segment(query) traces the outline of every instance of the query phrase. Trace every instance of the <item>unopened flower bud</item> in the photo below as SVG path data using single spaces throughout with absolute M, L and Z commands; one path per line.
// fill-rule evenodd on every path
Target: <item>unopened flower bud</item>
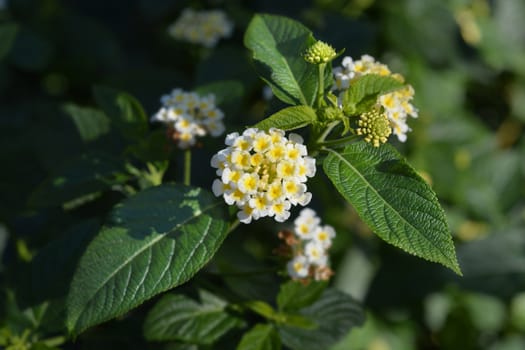
M 320 64 L 329 62 L 335 58 L 337 54 L 334 48 L 328 44 L 321 41 L 317 41 L 317 42 L 307 49 L 304 55 L 304 59 L 308 62 L 314 64 Z
M 372 111 L 366 112 L 361 115 L 358 123 L 358 127 L 356 131 L 358 135 L 363 135 L 365 141 L 374 144 L 372 145 L 379 148 L 380 144 L 386 143 L 389 136 L 392 132 L 392 128 L 388 119 L 386 115 L 378 110 L 374 108 Z

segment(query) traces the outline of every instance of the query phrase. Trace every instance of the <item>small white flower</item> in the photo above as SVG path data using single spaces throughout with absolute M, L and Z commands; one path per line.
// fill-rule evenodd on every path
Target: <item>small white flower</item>
M 296 235 L 303 240 L 308 240 L 313 238 L 317 227 L 320 223 L 320 219 L 316 215 L 315 211 L 309 208 L 306 208 L 301 211 L 299 215 L 294 222 Z
M 260 178 L 259 178 L 258 174 L 254 173 L 244 173 L 239 180 L 237 184 L 238 188 L 244 193 L 249 194 L 253 194 L 257 193 Z
M 244 207 L 247 203 L 249 201 L 250 197 L 251 196 L 247 195 L 237 188 L 235 187 L 230 186 L 230 189 L 226 191 L 225 190 L 224 197 L 223 197 L 225 201 L 228 205 L 233 205 L 235 204 L 240 207 Z
M 305 206 L 310 203 L 310 202 L 312 198 L 312 194 L 309 192 L 305 192 L 297 198 L 297 203 L 302 206 Z
M 240 207 L 241 210 L 237 213 L 237 216 L 240 222 L 247 224 L 251 223 L 253 216 L 253 208 L 252 208 L 248 205 L 246 204 Z
M 313 264 L 321 266 L 325 266 L 327 262 L 327 257 L 325 253 L 325 249 L 322 245 L 317 242 L 313 240 L 312 240 L 305 245 L 305 255 L 310 263 Z
M 217 179 L 215 179 L 212 185 L 212 192 L 213 192 L 215 196 L 220 196 L 224 194 L 226 192 L 232 188 L 227 184 L 224 184 L 221 180 Z
M 333 238 L 335 237 L 335 231 L 333 227 L 328 225 L 324 225 L 326 226 L 319 226 L 314 234 L 313 239 L 325 248 L 329 248 L 331 246 Z
M 269 216 L 274 216 L 274 217 L 277 222 L 284 222 L 290 217 L 290 213 L 289 209 L 291 208 L 291 204 L 289 201 L 283 200 L 285 201 L 278 202 L 274 202 L 270 205 L 269 210 Z
M 300 201 L 302 206 L 303 206 L 308 204 L 311 198 L 306 195 L 306 190 L 307 188 L 305 184 L 298 182 L 299 179 L 292 178 L 292 179 L 284 181 L 283 184 L 284 191 L 286 195 L 292 204 L 295 205 L 299 204 Z
M 287 267 L 288 271 L 288 273 L 292 278 L 301 279 L 307 277 L 309 273 L 309 264 L 308 260 L 305 256 L 299 255 L 298 255 L 288 263 Z
M 228 146 L 232 146 L 234 143 L 239 137 L 239 133 L 237 132 L 233 132 L 231 133 L 226 135 L 225 142 L 226 145 Z
M 342 66 L 343 66 L 345 70 L 352 72 L 354 69 L 354 62 L 352 58 L 353 57 L 347 56 L 343 58 L 342 62 Z

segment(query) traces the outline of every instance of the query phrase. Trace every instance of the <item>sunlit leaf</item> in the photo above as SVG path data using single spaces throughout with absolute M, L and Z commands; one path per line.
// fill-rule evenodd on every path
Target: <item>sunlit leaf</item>
M 274 95 L 286 103 L 296 105 L 313 105 L 317 91 L 318 71 L 317 66 L 307 63 L 301 55 L 314 41 L 311 31 L 298 22 L 285 17 L 270 15 L 255 15 L 246 31 L 244 39 L 245 46 L 252 51 L 253 57 L 259 64 L 261 77 L 271 86 Z
M 410 166 L 395 149 L 387 144 L 377 148 L 363 142 L 349 145 L 340 153 L 330 150 L 324 162 L 324 170 L 337 189 L 376 234 L 387 242 L 417 256 L 442 264 L 460 274 L 451 235 L 443 211 L 432 189 Z
M 383 94 L 390 92 L 403 86 L 403 85 L 400 81 L 389 76 L 382 76 L 374 74 L 368 74 L 360 77 L 351 83 L 349 88 L 343 93 L 342 103 L 345 114 L 350 115 L 359 114 L 369 110 L 377 101 L 377 97 Z
M 291 130 L 300 128 L 308 125 L 314 122 L 317 118 L 314 110 L 308 106 L 292 106 L 281 110 L 258 123 L 253 127 L 263 130 L 268 130 L 271 128 L 276 128 L 284 130 Z
M 176 185 L 164 185 L 143 191 L 125 201 L 116 207 L 110 215 L 110 219 L 90 244 L 81 259 L 73 278 L 67 301 L 67 326 L 70 332 L 77 334 L 89 327 L 123 314 L 155 295 L 186 282 L 210 260 L 226 236 L 228 228 L 228 215 L 222 202 L 215 199 L 213 195 L 201 189 Z

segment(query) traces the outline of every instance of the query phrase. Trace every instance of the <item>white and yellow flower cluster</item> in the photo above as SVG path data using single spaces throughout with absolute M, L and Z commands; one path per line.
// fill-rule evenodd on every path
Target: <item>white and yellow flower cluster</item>
M 416 118 L 418 115 L 418 110 L 410 103 L 414 96 L 414 90 L 411 85 L 407 85 L 403 88 L 380 96 L 377 102 L 379 108 L 382 108 L 390 122 L 393 132 L 401 142 L 405 142 L 407 137 L 407 132 L 411 130 L 407 123 L 408 116 Z M 348 89 L 352 82 L 356 79 L 367 74 L 377 74 L 383 76 L 391 76 L 404 83 L 404 76 L 392 73 L 386 65 L 376 61 L 372 56 L 364 55 L 360 59 L 355 61 L 349 56 L 343 58 L 341 67 L 337 67 L 333 69 L 335 80 L 333 90 L 342 91 Z
M 209 48 L 214 47 L 218 43 L 219 39 L 230 37 L 233 31 L 233 23 L 229 21 L 225 13 L 219 10 L 199 11 L 195 11 L 191 9 L 185 9 L 180 16 L 168 29 L 169 34 L 176 39 L 190 42 L 195 44 L 199 44 Z
M 326 280 L 333 274 L 328 264 L 328 256 L 327 251 L 331 245 L 336 233 L 333 227 L 328 225 L 321 226 L 319 218 L 314 210 L 305 207 L 301 212 L 294 222 L 294 233 L 297 240 L 290 240 L 292 243 L 293 259 L 288 262 L 287 269 L 291 278 L 296 279 L 305 279 L 312 278 L 316 280 Z
M 222 120 L 224 116 L 223 112 L 215 106 L 215 97 L 212 93 L 206 96 L 200 96 L 196 93 L 192 92 L 186 92 L 181 89 L 174 89 L 171 93 L 161 97 L 162 107 L 150 120 L 164 123 L 174 130 L 173 137 L 178 143 L 178 146 L 183 149 L 193 146 L 196 142 L 197 136 L 205 136 L 207 133 L 214 137 L 218 137 L 224 133 L 225 127 Z
M 286 137 L 284 131 L 272 128 L 268 132 L 249 127 L 242 134 L 232 133 L 226 136 L 225 142 L 228 147 L 220 151 L 211 158 L 211 166 L 217 169 L 216 173 L 221 178 L 215 180 L 212 187 L 213 193 L 217 196 L 222 196 L 228 205 L 236 205 L 240 210 L 237 215 L 241 223 L 247 223 L 265 216 L 273 217 L 278 222 L 285 222 L 290 215 L 289 211 L 292 205 L 307 205 L 311 199 L 311 193 L 307 192 L 306 179 L 315 175 L 316 169 L 314 158 L 307 156 L 307 149 L 301 136 L 291 133 Z

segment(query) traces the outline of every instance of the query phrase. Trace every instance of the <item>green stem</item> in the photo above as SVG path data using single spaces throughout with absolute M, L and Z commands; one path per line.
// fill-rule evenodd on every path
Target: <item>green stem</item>
M 328 136 L 335 126 L 336 126 L 341 122 L 337 120 L 335 121 L 334 121 L 329 124 L 328 125 L 321 135 L 317 139 L 317 144 L 322 144 L 326 138 Z
M 187 148 L 184 152 L 184 185 L 188 186 L 190 185 L 191 175 L 191 149 Z
M 319 80 L 318 85 L 318 92 L 316 104 L 318 108 L 322 107 L 324 104 L 324 73 L 326 65 L 326 63 L 322 63 L 318 65 Z
M 318 145 L 323 146 L 335 146 L 359 140 L 360 137 L 357 135 L 352 135 L 338 139 L 320 142 L 319 141 Z
M 240 223 L 239 219 L 235 219 L 235 220 L 230 226 L 228 230 L 228 233 L 230 233 L 236 229 L 239 225 Z

